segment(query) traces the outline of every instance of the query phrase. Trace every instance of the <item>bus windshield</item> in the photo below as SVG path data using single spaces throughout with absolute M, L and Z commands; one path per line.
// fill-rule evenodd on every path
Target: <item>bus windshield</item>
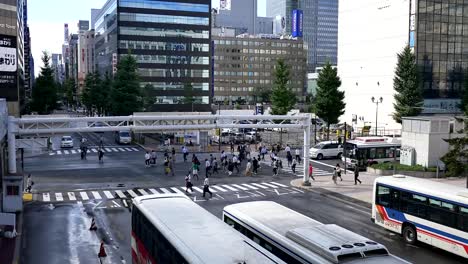
M 119 133 L 120 135 L 120 137 L 130 137 L 130 133 L 126 131 L 123 131 Z

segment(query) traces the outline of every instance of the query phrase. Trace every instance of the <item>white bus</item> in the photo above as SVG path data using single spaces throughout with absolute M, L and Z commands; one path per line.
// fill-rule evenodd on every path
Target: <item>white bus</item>
M 356 139 L 347 141 L 344 145 L 344 149 L 342 157 L 342 161 L 346 163 L 349 168 L 353 168 L 359 161 L 359 165 L 361 168 L 378 163 L 391 162 L 400 160 L 400 155 L 401 141 L 392 138 L 382 137 L 357 137 Z M 396 151 L 396 159 L 394 156 Z
M 284 261 L 290 264 L 304 263 L 408 263 L 389 254 L 385 246 L 334 224 L 324 224 L 274 202 L 268 201 L 257 201 L 234 204 L 225 207 L 223 211 L 223 221 L 254 241 Z
M 182 194 L 167 194 L 165 195 L 153 195 L 141 196 L 133 199 L 132 218 L 132 233 L 131 237 L 132 259 L 133 264 L 163 264 L 167 263 L 184 264 L 188 263 L 211 264 L 215 263 L 238 264 L 253 264 L 260 263 L 265 264 L 284 263 L 284 262 L 225 224 L 218 218 L 210 213 Z
M 468 259 L 468 190 L 465 188 L 423 179 L 399 175 L 380 177 L 375 180 L 372 219 L 375 223 L 401 235 L 407 243 L 413 244 L 420 241 L 464 257 Z

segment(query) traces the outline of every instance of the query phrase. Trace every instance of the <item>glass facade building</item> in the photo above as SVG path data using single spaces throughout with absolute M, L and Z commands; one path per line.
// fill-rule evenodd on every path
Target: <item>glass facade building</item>
M 154 97 L 154 104 L 149 111 L 190 111 L 193 107 L 184 103 L 186 95 L 183 87 L 190 84 L 193 88 L 194 111 L 211 111 L 212 86 L 211 53 L 211 0 L 175 0 L 170 1 L 150 0 L 109 0 L 103 7 L 96 19 L 95 26 L 95 45 L 96 67 L 102 73 L 106 72 L 115 73 L 116 69 L 116 64 L 119 58 L 130 53 L 137 60 L 142 88 L 146 89 L 149 96 Z

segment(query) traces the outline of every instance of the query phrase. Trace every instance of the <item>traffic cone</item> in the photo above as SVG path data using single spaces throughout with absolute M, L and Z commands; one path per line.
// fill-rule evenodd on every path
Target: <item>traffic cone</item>
M 93 231 L 97 230 L 97 226 L 96 225 L 95 220 L 96 219 L 92 218 L 91 226 L 90 226 L 89 230 Z
M 98 252 L 98 257 L 105 257 L 107 256 L 104 246 L 104 242 L 101 242 L 100 247 L 99 254 Z

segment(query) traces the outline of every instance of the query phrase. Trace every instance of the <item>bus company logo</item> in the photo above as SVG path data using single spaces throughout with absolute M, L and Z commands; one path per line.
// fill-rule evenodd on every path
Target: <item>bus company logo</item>
M 3 47 L 12 47 L 12 43 L 11 39 L 7 38 L 0 38 L 0 46 Z

